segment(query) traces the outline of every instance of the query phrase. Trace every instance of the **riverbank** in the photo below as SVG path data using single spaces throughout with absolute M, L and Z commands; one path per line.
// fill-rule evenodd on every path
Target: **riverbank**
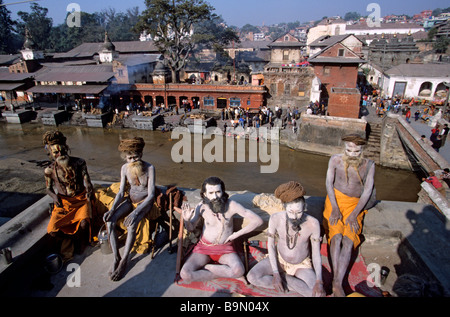
M 247 148 L 244 162 L 191 162 L 175 163 L 171 157 L 173 147 L 180 141 L 172 138 L 171 133 L 124 128 L 114 129 L 62 125 L 57 128 L 66 135 L 71 151 L 71 155 L 83 158 L 87 161 L 88 169 L 93 180 L 115 182 L 120 178 L 120 169 L 123 162 L 117 150 L 120 139 L 138 136 L 143 137 L 146 143 L 144 151 L 144 159 L 153 164 L 157 172 L 157 184 L 162 185 L 174 184 L 181 187 L 196 188 L 209 176 L 216 175 L 224 180 L 228 190 L 248 190 L 254 192 L 273 192 L 278 184 L 295 179 L 303 183 L 309 196 L 325 196 L 325 179 L 329 157 L 324 155 L 316 155 L 295 150 L 282 145 L 279 146 L 279 169 L 273 174 L 260 174 L 261 166 L 268 164 L 260 161 L 250 162 L 250 155 Z M 27 207 L 26 200 L 19 198 L 23 194 L 39 199 L 45 192 L 43 174 L 44 168 L 49 159 L 42 144 L 42 135 L 47 131 L 56 128 L 35 122 L 20 124 L 10 124 L 0 121 L 0 193 L 3 203 L 0 212 L 0 217 L 6 218 L 14 215 Z M 384 168 L 377 166 L 375 182 L 379 199 L 387 200 L 416 202 L 421 182 L 413 172 Z M 237 158 L 237 147 L 233 156 Z M 20 205 L 13 205 L 14 201 Z
M 298 179 L 306 185 L 309 204 L 320 218 L 325 193 L 324 182 L 328 156 L 298 156 L 297 152 L 284 148 L 280 149 L 281 165 L 284 169 L 273 175 L 259 175 L 259 166 L 234 163 L 226 165 L 195 163 L 173 164 L 168 157 L 174 143 L 170 140 L 170 134 L 157 131 L 143 131 L 131 129 L 105 129 L 59 126 L 67 136 L 73 155 L 86 158 L 92 179 L 111 182 L 117 181 L 122 162 L 117 152 L 117 143 L 120 138 L 139 135 L 144 137 L 147 143 L 144 156 L 156 165 L 158 184 L 168 184 L 176 181 L 178 187 L 197 188 L 205 176 L 216 175 L 224 179 L 228 190 L 250 208 L 254 208 L 249 198 L 259 193 L 271 193 L 277 185 L 287 180 Z M 414 181 L 410 173 L 376 168 L 376 187 L 382 203 L 367 215 L 365 230 L 366 239 L 360 250 L 367 265 L 373 263 L 390 268 L 391 273 L 383 289 L 389 292 L 398 275 L 406 271 L 421 275 L 435 266 L 448 273 L 448 261 L 444 246 L 448 246 L 448 235 L 447 220 L 439 218 L 432 206 L 410 202 L 381 198 L 385 195 L 397 194 L 403 198 L 408 193 L 404 190 Z M 197 292 L 173 284 L 175 255 L 161 249 L 153 260 L 149 255 L 134 255 L 128 276 L 119 283 L 111 283 L 105 275 L 111 259 L 101 253 L 98 247 L 89 247 L 85 254 L 73 260 L 82 267 L 87 279 L 81 288 L 68 287 L 65 283 L 69 274 L 65 269 L 57 276 L 50 276 L 51 290 L 43 290 L 37 276 L 26 278 L 23 284 L 13 281 L 20 286 L 17 292 L 31 296 L 180 296 L 225 296 L 209 292 Z M 1 140 L 0 155 L 1 159 L 0 184 L 3 184 L 2 193 L 17 195 L 10 202 L 23 202 L 23 196 L 44 195 L 43 167 L 48 159 L 41 143 L 42 132 L 53 128 L 35 123 L 21 125 L 7 124 L 1 127 L 10 138 Z M 198 192 L 191 190 L 192 202 L 199 198 Z M 419 248 L 425 255 L 426 261 L 417 255 Z M 32 280 L 39 284 L 37 289 L 31 284 Z M 40 224 L 45 229 L 45 220 Z M 430 245 L 434 246 L 433 250 L 428 250 Z M 16 206 L 15 210 L 24 210 Z M 419 258 L 418 262 L 410 261 Z M 420 181 L 415 180 L 420 187 Z M 31 274 L 37 273 L 29 270 Z
M 53 297 L 181 297 L 185 298 L 204 297 L 234 297 L 240 294 L 219 291 L 208 291 L 177 285 L 174 281 L 176 274 L 176 252 L 169 252 L 167 243 L 163 248 L 156 251 L 154 258 L 149 254 L 131 254 L 130 263 L 124 278 L 117 282 L 110 281 L 107 272 L 112 262 L 112 254 L 103 254 L 99 245 L 89 246 L 82 255 L 77 255 L 56 274 L 50 274 L 44 270 L 45 249 L 35 236 L 33 248 L 37 248 L 32 256 L 25 261 L 19 261 L 25 254 L 18 254 L 18 247 L 13 245 L 12 248 L 16 263 L 22 262 L 21 270 L 10 269 L 8 273 L 13 277 L 6 285 L 2 290 L 8 296 Z M 364 222 L 364 240 L 358 251 L 367 267 L 376 268 L 387 267 L 390 272 L 385 282 L 372 293 L 381 295 L 380 291 L 389 292 L 392 296 L 396 296 L 392 288 L 398 277 L 406 273 L 416 275 L 429 280 L 439 280 L 448 291 L 450 287 L 449 275 L 450 267 L 450 255 L 446 251 L 450 238 L 448 222 L 440 216 L 432 206 L 414 203 L 383 201 L 369 211 Z M 230 198 L 259 214 L 267 222 L 271 210 L 261 205 L 255 205 L 255 198 L 258 194 L 246 191 L 229 191 Z M 321 221 L 324 198 L 307 196 L 306 200 L 307 204 L 307 212 Z M 42 220 L 30 225 L 29 235 L 38 235 L 39 230 L 45 236 L 45 226 L 48 221 L 48 216 L 44 216 Z M 189 202 L 194 205 L 200 201 L 199 189 L 183 189 Z M 68 282 L 72 276 L 74 265 L 80 269 L 80 283 L 77 287 Z M 366 278 L 372 271 L 359 278 L 360 286 L 367 289 Z M 259 239 L 263 236 L 259 235 L 248 239 Z M 36 208 L 46 208 L 42 206 Z

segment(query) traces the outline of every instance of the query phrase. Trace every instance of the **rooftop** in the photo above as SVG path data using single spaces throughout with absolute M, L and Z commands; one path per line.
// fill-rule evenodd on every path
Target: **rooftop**
M 115 51 L 122 54 L 143 53 L 159 53 L 159 51 L 155 45 L 150 41 L 123 41 L 119 42 L 113 42 L 115 47 Z M 84 43 L 67 52 L 61 53 L 56 53 L 53 58 L 84 58 L 91 57 L 97 54 L 103 49 L 104 42 L 97 43 Z
M 367 21 L 366 23 L 365 21 L 360 23 L 351 25 L 347 25 L 346 28 L 347 31 L 357 30 L 374 29 L 380 30 L 379 34 L 383 33 L 384 28 L 385 29 L 408 29 L 415 30 L 420 29 L 424 30 L 422 26 L 414 23 L 398 23 L 400 22 L 392 23 L 380 23 L 380 26 L 368 26 Z
M 54 81 L 65 82 L 69 81 L 78 82 L 106 82 L 114 76 L 111 65 L 84 65 L 82 66 L 76 66 L 54 67 L 46 67 L 37 72 L 35 78 L 36 81 L 54 82 Z
M 435 64 L 431 63 L 423 64 L 416 64 L 410 63 L 408 64 L 403 64 L 393 67 L 386 71 L 386 74 L 390 76 L 420 77 L 450 77 L 450 64 Z

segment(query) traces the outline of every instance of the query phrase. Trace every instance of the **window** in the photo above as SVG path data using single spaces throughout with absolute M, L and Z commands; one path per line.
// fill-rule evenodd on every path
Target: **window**
M 207 107 L 214 107 L 214 98 L 210 97 L 204 97 L 204 106 Z
M 283 61 L 288 61 L 289 59 L 289 50 L 283 50 Z
M 343 49 L 339 49 L 338 51 L 338 55 L 339 57 L 343 57 L 345 54 L 345 50 Z
M 239 107 L 241 106 L 241 102 L 240 98 L 230 98 L 230 106 L 233 107 Z
M 419 96 L 424 97 L 430 97 L 432 93 L 433 86 L 431 82 L 425 82 L 421 84 L 419 91 Z
M 290 95 L 291 91 L 291 87 L 289 83 L 288 85 L 287 82 L 284 87 L 284 94 L 286 95 Z
M 273 84 L 270 84 L 270 92 L 272 95 L 276 95 L 277 93 L 277 87 L 275 83 L 271 83 Z
M 328 66 L 324 66 L 323 69 L 323 75 L 330 75 L 331 71 L 331 68 Z

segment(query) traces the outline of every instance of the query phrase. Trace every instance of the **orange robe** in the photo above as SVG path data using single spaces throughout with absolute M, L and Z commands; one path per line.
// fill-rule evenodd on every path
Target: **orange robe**
M 326 197 L 324 210 L 323 216 L 324 218 L 323 223 L 328 239 L 328 244 L 330 244 L 331 239 L 337 234 L 341 234 L 351 239 L 354 243 L 354 248 L 357 248 L 361 241 L 360 236 L 362 229 L 362 222 L 367 211 L 368 210 L 361 211 L 358 216 L 357 219 L 359 226 L 358 232 L 353 232 L 351 228 L 347 225 L 345 223 L 348 217 L 354 209 L 358 203 L 360 198 L 356 197 L 350 197 L 342 193 L 336 189 L 334 189 L 335 194 L 337 203 L 339 208 L 342 215 L 342 219 L 337 222 L 337 224 L 333 226 L 329 223 L 329 219 L 331 215 L 332 208 L 331 203 L 328 196 Z
M 85 191 L 73 197 L 58 195 L 61 199 L 62 207 L 58 207 L 55 205 L 47 228 L 47 232 L 50 233 L 54 232 L 61 231 L 66 234 L 71 235 L 75 234 L 78 230 L 79 227 L 82 220 L 86 219 L 89 221 L 91 217 L 91 210 L 90 201 L 86 197 L 86 193 Z

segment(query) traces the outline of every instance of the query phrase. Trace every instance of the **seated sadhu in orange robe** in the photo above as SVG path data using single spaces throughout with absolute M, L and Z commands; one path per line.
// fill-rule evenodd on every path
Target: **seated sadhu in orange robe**
M 90 240 L 90 220 L 92 216 L 92 212 L 91 197 L 94 198 L 93 191 L 93 187 L 89 176 L 86 163 L 84 159 L 68 156 L 69 148 L 66 143 L 66 137 L 59 131 L 44 133 L 43 142 L 53 162 L 45 170 L 46 192 L 53 199 L 54 205 L 49 223 L 46 231 L 53 237 L 64 238 L 61 252 L 64 259 L 70 259 L 73 255 L 74 245 L 79 247 L 81 252 L 83 246 Z
M 342 297 L 346 295 L 342 286 L 344 277 L 350 263 L 350 259 L 353 251 L 359 246 L 364 216 L 367 212 L 367 204 L 370 200 L 374 189 L 374 184 L 375 166 L 373 161 L 363 157 L 363 146 L 366 142 L 365 139 L 355 135 L 349 135 L 342 139 L 345 146 L 345 150 L 343 154 L 335 154 L 330 158 L 327 173 L 326 181 L 327 197 L 325 203 L 323 216 L 324 220 L 324 226 L 330 247 L 330 253 L 332 261 L 333 279 L 332 286 L 333 296 Z

